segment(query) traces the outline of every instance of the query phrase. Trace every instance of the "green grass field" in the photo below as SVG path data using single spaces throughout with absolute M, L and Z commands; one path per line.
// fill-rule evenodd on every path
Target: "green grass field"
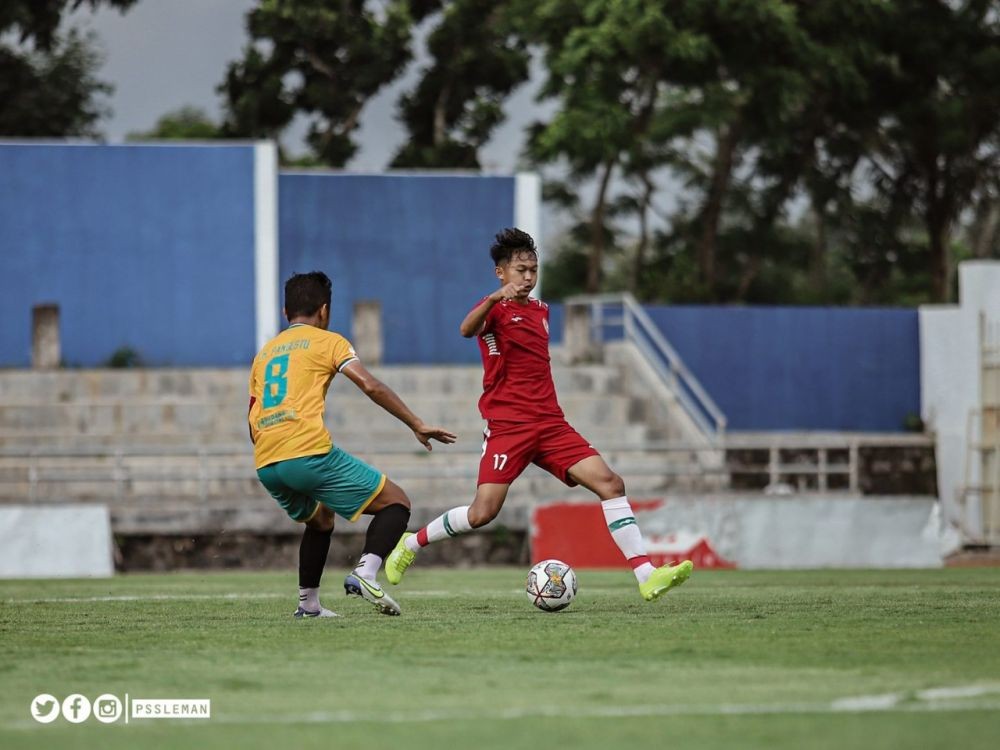
M 510 569 L 462 571 L 415 569 L 395 592 L 405 612 L 399 619 L 379 616 L 362 601 L 339 596 L 340 571 L 327 571 L 324 603 L 344 615 L 341 619 L 294 621 L 294 573 L 131 575 L 104 581 L 0 581 L 0 747 L 371 748 L 704 748 L 1000 748 L 1000 569 L 830 572 L 697 572 L 686 585 L 653 605 L 640 601 L 628 573 L 578 571 L 581 592 L 570 609 L 553 615 L 534 611 L 521 590 L 525 571 Z M 71 692 L 151 698 L 210 698 L 213 716 L 204 721 L 159 720 L 38 724 L 29 715 L 29 702 L 43 691 L 61 699 Z

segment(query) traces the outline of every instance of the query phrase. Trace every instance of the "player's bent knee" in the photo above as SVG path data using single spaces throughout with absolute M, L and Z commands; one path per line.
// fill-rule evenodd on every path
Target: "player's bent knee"
M 407 495 L 401 489 L 399 494 L 393 496 L 387 505 L 400 505 L 408 510 L 411 509 L 411 503 Z
M 625 495 L 625 483 L 621 476 L 612 471 L 606 481 L 606 490 L 612 497 L 620 497 Z
M 496 518 L 499 512 L 499 508 L 477 508 L 473 505 L 468 512 L 468 519 L 472 528 L 479 528 L 486 525 Z
M 314 516 L 304 523 L 309 528 L 324 533 L 333 531 L 335 518 L 332 512 L 321 504 Z
M 411 503 L 405 491 L 398 485 L 388 479 L 387 480 L 382 490 L 372 503 L 368 512 L 375 512 L 391 505 L 400 505 L 408 509 L 411 509 Z
M 604 500 L 620 497 L 625 495 L 625 487 L 624 480 L 614 472 L 609 470 L 608 473 L 598 476 L 589 487 Z

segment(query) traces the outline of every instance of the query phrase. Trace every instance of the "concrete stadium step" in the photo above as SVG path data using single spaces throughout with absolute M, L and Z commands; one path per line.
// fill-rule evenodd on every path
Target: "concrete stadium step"
M 142 433 L 124 434 L 116 432 L 79 434 L 56 431 L 22 430 L 0 434 L 0 455 L 19 458 L 35 455 L 43 456 L 68 451 L 81 453 L 113 453 L 117 450 L 155 450 L 174 451 L 183 449 L 212 448 L 220 444 L 224 445 L 235 444 L 241 440 L 239 436 L 194 435 L 181 433 Z M 244 446 L 250 446 L 248 435 L 244 432 L 242 440 Z
M 560 399 L 560 403 L 569 421 L 584 424 L 625 425 L 632 421 L 632 400 L 625 396 L 607 395 L 599 398 L 577 394 Z M 483 423 L 475 403 L 458 399 L 449 401 L 421 396 L 407 399 L 407 403 L 415 413 L 427 422 L 465 431 L 471 428 L 481 430 Z M 396 419 L 369 401 L 347 400 L 330 403 L 327 412 L 327 423 L 331 430 L 358 428 L 363 425 L 367 429 L 398 429 L 402 426 Z
M 410 468 L 418 469 L 425 466 L 428 471 L 451 471 L 456 466 L 479 466 L 481 450 L 456 450 L 453 446 L 430 452 L 417 452 L 391 453 L 376 451 L 357 451 L 355 455 L 379 467 Z M 697 454 L 686 450 L 656 451 L 647 450 L 638 445 L 631 447 L 621 447 L 601 452 L 605 459 L 611 465 L 628 465 L 636 467 L 646 467 L 688 465 L 697 459 Z
M 165 368 L 161 369 L 112 370 L 104 369 L 41 371 L 26 370 L 5 372 L 0 380 L 0 404 L 14 404 L 26 402 L 61 403 L 105 399 L 163 400 L 168 402 L 238 399 L 242 401 L 247 391 L 249 366 L 245 368 L 218 369 Z M 481 391 L 482 369 L 479 364 L 460 366 L 387 366 L 369 368 L 375 375 L 401 394 L 434 393 L 443 395 L 477 393 Z M 553 376 L 559 394 L 586 393 L 622 393 L 621 379 L 615 368 L 602 365 L 584 365 L 568 367 L 553 363 Z M 334 379 L 333 390 L 354 388 L 344 377 Z
M 200 451 L 189 446 L 162 446 L 159 452 L 131 447 L 117 452 L 91 446 L 77 451 L 53 449 L 21 450 L 0 454 L 0 480 L 11 481 L 33 477 L 36 482 L 70 482 L 74 481 L 137 482 L 147 480 L 161 480 L 179 483 L 190 480 L 207 481 L 255 476 L 253 455 L 249 445 L 234 447 L 213 446 Z M 470 445 L 441 446 L 433 452 L 427 452 L 409 443 L 403 451 L 351 450 L 353 454 L 387 473 L 404 477 L 475 477 L 482 453 L 477 441 Z M 721 461 L 712 462 L 713 456 L 685 448 L 651 450 L 641 445 L 626 446 L 616 442 L 611 449 L 601 452 L 608 463 L 622 474 L 645 474 L 720 473 L 725 467 Z
M 44 460 L 24 461 L 9 457 L 0 458 L 0 480 L 11 482 L 30 479 L 40 483 L 53 482 L 94 481 L 135 483 L 147 480 L 171 482 L 178 486 L 185 482 L 223 480 L 246 477 L 256 482 L 253 458 L 249 455 L 199 457 L 93 457 L 50 457 Z M 464 451 L 434 454 L 401 454 L 357 453 L 359 457 L 383 472 L 398 477 L 421 478 L 476 477 L 481 453 Z M 725 467 L 708 468 L 700 466 L 684 452 L 659 453 L 635 450 L 605 453 L 606 460 L 618 473 L 642 475 L 721 472 Z
M 27 430 L 0 432 L 0 456 L 16 457 L 41 456 L 67 451 L 76 451 L 82 454 L 149 451 L 155 455 L 202 450 L 208 453 L 253 453 L 245 425 L 230 433 L 141 432 L 69 433 L 65 431 Z M 363 431 L 354 426 L 347 428 L 330 428 L 335 444 L 353 453 L 368 452 L 424 452 L 408 429 L 396 420 L 385 426 L 366 426 Z M 649 440 L 649 429 L 641 423 L 618 425 L 584 425 L 576 421 L 578 430 L 601 451 L 606 446 L 626 445 L 640 447 Z M 436 444 L 434 453 L 459 448 L 468 450 L 479 449 L 482 443 L 484 422 L 480 421 L 459 426 L 450 421 L 445 425 L 459 436 L 458 444 L 451 447 Z
M 32 483 L 25 481 L 7 481 L 0 483 L 0 501 L 8 502 L 64 499 L 70 502 L 98 502 L 111 503 L 124 499 L 154 503 L 183 501 L 198 502 L 215 502 L 221 499 L 244 498 L 260 494 L 263 490 L 256 477 L 243 475 L 226 480 L 216 479 L 203 483 L 194 477 L 182 480 L 170 479 L 155 479 L 125 480 L 119 484 L 94 472 L 82 472 L 59 475 L 59 479 L 40 479 Z
M 24 477 L 6 477 L 0 484 L 0 501 L 47 500 L 66 497 L 81 502 L 113 502 L 125 500 L 156 504 L 182 501 L 215 503 L 235 498 L 242 499 L 266 494 L 252 472 L 235 469 L 227 477 L 213 476 L 204 479 L 195 475 L 183 478 L 153 472 L 116 481 L 107 473 L 88 468 L 60 473 L 50 473 L 31 481 Z M 420 498 L 433 502 L 468 503 L 475 493 L 476 471 L 473 467 L 457 467 L 448 474 L 409 470 L 387 471 L 388 475 L 405 490 L 412 500 Z M 716 486 L 711 477 L 684 467 L 663 467 L 657 472 L 640 472 L 631 467 L 617 467 L 625 479 L 627 491 L 634 496 L 681 488 L 706 488 Z M 532 502 L 538 498 L 564 497 L 570 490 L 557 479 L 535 467 L 531 467 L 512 485 L 509 502 Z
M 0 372 L 0 503 L 70 501 L 109 504 L 116 533 L 204 533 L 212 530 L 297 531 L 257 481 L 245 420 L 247 369 L 177 370 Z M 343 377 L 335 379 L 327 400 L 328 425 L 335 443 L 384 471 L 406 489 L 414 503 L 412 526 L 423 524 L 449 507 L 470 502 L 474 494 L 484 426 L 476 408 L 482 385 L 480 366 L 453 367 L 395 367 L 373 368 L 426 421 L 440 424 L 458 433 L 459 443 L 425 452 L 405 427 L 374 404 Z M 725 485 L 724 464 L 693 450 L 661 445 L 658 440 L 681 440 L 650 415 L 657 408 L 649 393 L 637 389 L 620 365 L 553 366 L 561 403 L 569 420 L 625 479 L 629 495 L 658 497 L 669 491 L 714 490 Z M 587 490 L 569 488 L 537 467 L 530 467 L 513 486 L 499 523 L 526 529 L 530 508 L 539 501 L 569 498 L 588 500 Z
M 152 433 L 148 432 L 124 433 L 117 432 L 83 433 L 24 431 L 0 433 L 0 454 L 12 456 L 42 455 L 75 450 L 82 453 L 133 452 L 147 450 L 152 453 L 203 450 L 208 453 L 231 452 L 253 452 L 247 431 L 244 425 L 240 430 L 228 433 L 216 432 L 195 433 L 175 432 Z M 351 452 L 424 452 L 408 428 L 397 422 L 359 430 L 356 426 L 341 428 L 329 426 L 334 443 Z M 642 447 L 649 439 L 649 429 L 643 424 L 605 425 L 586 425 L 578 420 L 572 420 L 580 433 L 601 451 L 607 446 L 626 446 Z M 469 450 L 481 448 L 484 422 L 460 425 L 452 421 L 443 424 L 458 436 L 457 448 Z M 434 442 L 434 451 L 447 451 L 450 447 Z
M 14 450 L 0 455 L 0 474 L 16 470 L 27 472 L 30 467 L 42 474 L 86 469 L 98 474 L 117 471 L 126 476 L 154 473 L 182 478 L 192 474 L 216 476 L 238 469 L 252 470 L 254 466 L 252 451 L 248 445 L 212 446 L 200 451 L 189 446 L 163 446 L 155 450 L 145 450 L 129 446 L 117 452 L 91 446 L 78 450 L 40 449 L 34 453 L 30 450 Z M 362 459 L 385 470 L 408 470 L 445 473 L 454 471 L 457 466 L 477 466 L 482 455 L 477 442 L 474 446 L 458 444 L 428 452 L 416 446 L 415 441 L 409 441 L 403 450 L 393 451 L 361 447 L 350 452 Z M 610 464 L 629 466 L 647 473 L 661 466 L 685 466 L 699 463 L 702 453 L 684 448 L 651 450 L 639 444 L 627 446 L 617 442 L 601 453 Z
M 0 504 L 100 503 L 109 507 L 115 534 L 153 534 L 252 531 L 297 533 L 300 527 L 292 523 L 269 495 L 257 484 L 248 487 L 246 492 L 230 491 L 204 497 L 173 492 L 118 496 L 96 486 L 89 491 L 70 495 L 51 494 L 42 498 L 0 496 Z M 550 475 L 525 475 L 513 485 L 499 517 L 486 531 L 502 526 L 525 530 L 529 524 L 531 510 L 540 502 L 571 500 L 580 502 L 597 501 L 584 488 L 568 488 Z M 411 530 L 425 524 L 449 508 L 470 503 L 474 494 L 474 482 L 432 482 L 409 480 L 401 483 L 412 502 Z M 629 493 L 632 498 L 661 497 L 668 492 L 698 491 L 698 487 L 681 482 L 645 482 L 629 483 Z M 368 518 L 363 518 L 355 526 L 339 518 L 336 526 L 339 531 L 364 530 Z
M 119 500 L 103 498 L 84 502 L 76 498 L 63 498 L 35 504 L 40 507 L 50 504 L 98 502 L 109 506 L 112 526 L 116 534 L 128 535 L 193 534 L 249 532 L 301 534 L 301 525 L 292 522 L 268 495 L 235 499 L 230 497 L 217 499 L 210 502 L 180 501 L 170 498 L 153 498 L 138 500 Z M 519 530 L 528 528 L 532 506 L 510 502 L 504 507 L 499 518 L 480 533 L 490 533 L 503 526 Z M 468 501 L 457 497 L 448 504 L 417 503 L 412 509 L 409 527 L 415 530 L 450 508 Z M 340 518 L 335 524 L 335 534 L 364 532 L 370 520 L 368 516 L 363 517 L 353 524 Z M 0 506 L 6 502 L 0 498 Z M 24 501 L 15 501 L 21 506 Z
M 82 402 L 56 404 L 0 405 L 0 435 L 13 435 L 21 431 L 67 432 L 80 434 L 135 433 L 170 433 L 227 435 L 246 434 L 246 403 L 194 402 L 162 403 L 128 402 L 104 403 Z M 426 422 L 451 426 L 458 430 L 477 430 L 482 423 L 475 404 L 466 399 L 422 395 L 406 399 L 410 408 Z M 607 396 L 596 398 L 584 395 L 572 395 L 560 400 L 568 419 L 574 422 L 625 425 L 632 419 L 634 413 L 632 400 L 624 396 Z M 400 428 L 399 421 L 365 398 L 338 398 L 334 395 L 328 405 L 326 422 L 332 430 L 356 429 L 360 426 L 375 429 Z
M 368 430 L 361 432 L 354 430 L 332 430 L 333 441 L 345 450 L 357 455 L 405 453 L 427 455 L 405 427 L 399 426 L 393 429 Z M 569 420 L 597 450 L 603 451 L 605 446 L 626 446 L 641 448 L 649 439 L 648 427 L 640 423 L 616 425 L 585 424 L 579 420 Z M 449 447 L 434 443 L 433 455 L 447 455 L 455 450 L 479 452 L 482 444 L 484 422 L 458 428 L 449 422 L 444 425 L 458 435 L 458 441 Z

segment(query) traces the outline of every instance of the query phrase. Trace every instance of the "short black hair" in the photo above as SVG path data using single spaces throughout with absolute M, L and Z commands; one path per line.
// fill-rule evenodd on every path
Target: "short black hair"
M 287 319 L 303 316 L 310 316 L 316 314 L 323 304 L 330 305 L 332 294 L 332 283 L 325 273 L 318 271 L 314 271 L 309 273 L 295 274 L 286 281 L 284 289 L 284 305 Z
M 533 253 L 537 259 L 538 252 L 533 239 L 528 233 L 516 228 L 506 228 L 495 235 L 495 239 L 490 249 L 490 254 L 496 266 L 509 262 L 518 251 L 527 251 Z

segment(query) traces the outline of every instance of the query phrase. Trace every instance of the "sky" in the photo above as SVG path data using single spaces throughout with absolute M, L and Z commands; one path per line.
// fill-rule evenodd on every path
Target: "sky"
M 92 12 L 86 6 L 69 16 L 69 24 L 96 32 L 106 58 L 98 77 L 115 87 L 107 102 L 113 114 L 101 123 L 101 129 L 111 143 L 123 141 L 127 133 L 150 129 L 162 114 L 189 105 L 199 107 L 215 118 L 221 116 L 221 98 L 215 90 L 223 78 L 228 63 L 241 57 L 241 51 L 248 39 L 245 29 L 245 16 L 256 0 L 141 0 L 126 13 L 104 7 Z M 404 137 L 404 131 L 395 118 L 396 103 L 401 93 L 418 80 L 420 66 L 427 63 L 420 34 L 415 46 L 416 59 L 401 78 L 383 90 L 366 105 L 356 139 L 361 147 L 347 168 L 357 171 L 383 171 Z M 490 143 L 480 152 L 484 171 L 495 173 L 516 172 L 525 127 L 545 109 L 533 102 L 540 76 L 536 78 L 516 91 L 506 106 L 512 116 L 496 130 Z M 292 154 L 306 151 L 302 141 L 307 126 L 299 119 L 282 140 Z

